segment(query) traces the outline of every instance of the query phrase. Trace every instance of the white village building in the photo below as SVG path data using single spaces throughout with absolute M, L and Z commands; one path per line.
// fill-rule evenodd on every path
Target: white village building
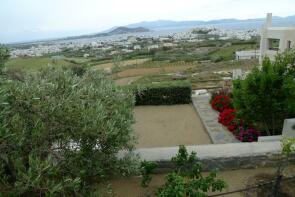
M 294 47 L 295 47 L 295 27 L 273 27 L 272 24 L 272 14 L 268 12 L 266 22 L 261 31 L 260 53 L 260 57 L 259 59 L 260 63 L 261 63 L 264 57 L 268 57 L 272 60 L 274 60 L 277 53 L 283 52 L 287 49 Z
M 260 55 L 259 51 L 255 50 L 249 50 L 247 51 L 237 51 L 235 52 L 236 58 L 236 60 L 251 59 L 258 59 L 258 58 Z

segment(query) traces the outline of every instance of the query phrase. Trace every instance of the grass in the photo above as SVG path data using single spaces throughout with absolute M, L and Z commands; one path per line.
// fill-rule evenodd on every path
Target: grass
M 167 81 L 172 80 L 172 76 L 171 75 L 163 74 L 149 74 L 151 75 L 147 75 L 142 77 L 135 81 L 134 80 L 134 84 L 143 84 L 155 82 Z
M 128 69 L 131 65 L 131 67 L 135 67 L 139 66 L 144 63 L 149 61 L 149 59 L 145 58 L 147 59 L 136 59 L 130 60 L 114 61 L 110 62 L 101 64 L 99 64 L 93 67 L 93 68 L 98 69 L 102 69 L 116 67 L 114 66 L 123 67 L 128 67 Z
M 9 60 L 6 64 L 6 67 L 9 69 L 21 69 L 29 71 L 35 71 L 47 66 L 47 65 L 51 64 L 50 65 L 58 67 L 59 66 L 63 66 L 68 67 L 66 66 L 71 66 L 74 64 L 64 60 L 60 60 L 52 61 L 52 59 L 48 57 L 24 57 L 22 58 L 17 58 Z

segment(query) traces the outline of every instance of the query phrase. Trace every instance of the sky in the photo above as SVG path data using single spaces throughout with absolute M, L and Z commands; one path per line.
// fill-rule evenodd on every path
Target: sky
M 0 42 L 4 43 L 22 41 L 52 38 L 98 32 L 108 29 L 114 26 L 122 26 L 143 21 L 164 20 L 173 20 L 177 21 L 186 20 L 208 20 L 230 18 L 244 19 L 265 17 L 266 13 L 271 12 L 276 16 L 286 16 L 295 15 L 295 0 L 0 0 Z

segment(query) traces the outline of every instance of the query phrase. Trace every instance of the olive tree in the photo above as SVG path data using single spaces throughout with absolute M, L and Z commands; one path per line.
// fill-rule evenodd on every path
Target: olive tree
M 8 60 L 10 56 L 10 52 L 9 48 L 4 45 L 0 44 L 0 71 L 3 69 L 4 65 Z
M 95 196 L 97 190 L 94 186 L 101 181 L 113 175 L 123 174 L 125 175 L 131 172 L 133 163 L 130 158 L 117 159 L 117 153 L 121 150 L 131 150 L 133 146 L 133 137 L 131 125 L 133 121 L 132 109 L 134 105 L 134 99 L 132 94 L 117 87 L 100 73 L 87 71 L 83 76 L 78 76 L 67 70 L 48 68 L 36 74 L 30 74 L 25 76 L 23 81 L 6 81 L 5 85 L 1 87 L 0 100 L 0 195 L 11 196 Z
M 277 135 L 281 132 L 284 119 L 291 117 L 295 115 L 295 80 L 294 82 L 295 74 L 295 50 L 291 50 L 277 56 L 275 61 L 273 63 L 268 59 L 263 60 L 262 68 L 255 67 L 252 71 L 246 78 L 245 80 L 238 80 L 234 81 L 233 96 L 234 106 L 237 111 L 239 117 L 248 123 L 253 125 L 270 135 Z

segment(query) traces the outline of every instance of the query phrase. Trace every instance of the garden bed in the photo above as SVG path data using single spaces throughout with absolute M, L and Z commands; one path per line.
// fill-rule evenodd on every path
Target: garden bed
M 187 104 L 183 105 L 159 106 L 139 106 L 134 108 L 135 123 L 133 126 L 135 133 L 138 138 L 137 148 L 160 147 L 165 147 L 182 145 L 212 144 L 212 143 L 208 135 L 201 122 L 199 117 L 191 104 Z

